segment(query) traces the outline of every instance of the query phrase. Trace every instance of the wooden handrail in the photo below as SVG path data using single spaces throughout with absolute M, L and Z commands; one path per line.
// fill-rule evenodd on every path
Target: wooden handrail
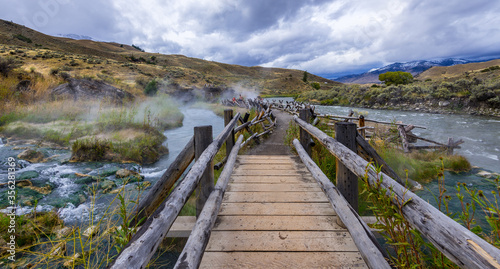
M 215 155 L 234 129 L 241 114 L 237 113 L 234 118 L 200 156 L 186 176 L 171 193 L 133 237 L 118 256 L 110 267 L 115 269 L 128 268 L 145 268 L 161 242 L 165 237 L 168 231 L 180 212 L 182 208 L 189 198 L 198 184 L 203 173 L 211 163 Z
M 138 207 L 132 212 L 131 216 L 135 216 L 130 225 L 132 228 L 140 224 L 139 222 L 143 219 L 147 219 L 165 199 L 174 185 L 194 159 L 194 137 L 190 139 L 190 140 L 158 181 L 154 184 L 152 188 L 140 202 Z
M 222 200 L 235 164 L 237 155 L 243 139 L 243 135 L 240 135 L 231 152 L 227 162 L 218 180 L 214 190 L 210 195 L 190 235 L 186 244 L 177 261 L 174 268 L 198 268 L 201 262 L 202 257 L 210 236 L 213 227 L 222 203 Z
M 369 184 L 374 186 L 381 181 L 381 187 L 387 190 L 387 194 L 392 198 L 392 202 L 400 207 L 405 218 L 412 226 L 418 230 L 439 250 L 453 262 L 462 268 L 500 268 L 500 250 L 487 242 L 452 219 L 447 216 L 440 211 L 406 188 L 402 186 L 386 174 L 382 173 L 377 173 L 373 166 L 355 153 L 351 151 L 331 137 L 327 135 L 317 128 L 294 116 L 294 120 L 302 128 L 317 139 L 331 153 L 355 174 L 361 178 L 367 178 Z
M 311 158 L 298 140 L 294 139 L 293 144 L 295 147 L 299 156 L 308 169 L 321 187 L 341 221 L 348 230 L 352 237 L 354 242 L 359 250 L 361 255 L 369 267 L 370 268 L 391 268 L 386 259 L 383 250 L 378 243 L 375 237 L 369 228 L 334 185 Z

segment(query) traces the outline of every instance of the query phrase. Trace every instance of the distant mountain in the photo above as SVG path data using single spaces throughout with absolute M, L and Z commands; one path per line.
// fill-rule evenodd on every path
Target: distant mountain
M 451 66 L 459 64 L 464 64 L 471 63 L 472 61 L 461 59 L 451 58 L 446 59 L 428 61 L 424 60 L 401 63 L 397 62 L 380 68 L 373 69 L 367 72 L 360 74 L 349 75 L 345 76 L 335 79 L 335 81 L 346 83 L 357 83 L 361 84 L 372 83 L 380 83 L 378 76 L 383 73 L 387 72 L 391 72 L 398 71 L 408 72 L 415 76 L 425 71 L 434 66 Z
M 72 34 L 58 34 L 59 37 L 70 38 L 70 39 L 79 40 L 95 40 L 92 37 L 84 35 Z

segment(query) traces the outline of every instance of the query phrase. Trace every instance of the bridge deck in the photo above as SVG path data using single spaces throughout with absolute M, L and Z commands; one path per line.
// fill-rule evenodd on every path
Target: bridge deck
M 348 231 L 337 224 L 335 212 L 322 191 L 300 160 L 291 156 L 245 155 L 239 157 L 214 228 L 207 246 L 200 268 L 312 268 L 316 267 L 329 268 L 341 267 L 346 268 L 367 268 Z

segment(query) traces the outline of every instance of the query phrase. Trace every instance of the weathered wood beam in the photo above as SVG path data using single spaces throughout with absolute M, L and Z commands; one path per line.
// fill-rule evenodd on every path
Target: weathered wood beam
M 189 237 L 183 250 L 179 256 L 174 268 L 198 268 L 200 264 L 213 227 L 222 203 L 222 200 L 235 164 L 237 155 L 243 139 L 243 135 L 240 135 L 228 158 L 228 162 L 221 174 L 218 180 L 214 190 L 210 195 Z
M 369 158 L 373 159 L 373 160 L 377 166 L 382 168 L 382 172 L 386 173 L 388 175 L 396 181 L 403 186 L 406 186 L 410 188 L 414 187 L 414 188 L 418 189 L 422 188 L 420 184 L 414 180 L 408 179 L 408 181 L 401 179 L 397 174 L 385 161 L 367 141 L 359 135 L 356 137 L 356 141 L 359 147 L 365 152 L 366 152 Z M 369 161 L 371 160 L 366 160 Z
M 234 118 L 208 147 L 194 164 L 186 176 L 170 194 L 151 216 L 147 220 L 124 248 L 120 254 L 109 267 L 115 269 L 128 268 L 145 268 L 152 257 L 186 202 L 194 191 L 200 180 L 203 173 L 211 163 L 214 157 L 231 132 L 234 128 L 240 115 L 238 112 Z
M 358 209 L 358 177 L 353 173 L 338 159 L 336 161 L 336 181 L 338 189 L 343 196 L 348 202 L 351 206 L 357 213 Z M 357 151 L 356 141 L 356 137 L 357 133 L 356 128 L 356 124 L 351 122 L 339 122 L 335 124 L 335 137 L 336 141 L 337 141 L 353 151 Z
M 398 125 L 397 129 L 398 129 L 400 137 L 402 141 L 402 143 L 403 149 L 405 153 L 409 153 L 409 145 L 404 126 L 400 125 Z
M 309 156 L 298 140 L 294 139 L 293 143 L 299 156 L 318 183 L 328 198 L 336 213 L 344 225 L 348 230 L 352 237 L 354 242 L 359 250 L 361 255 L 365 261 L 369 268 L 391 268 L 385 257 L 385 253 L 378 243 L 375 237 L 368 227 L 349 203 L 335 186 L 326 176 L 317 165 Z
M 165 199 L 169 193 L 171 189 L 187 168 L 194 158 L 194 138 L 192 137 L 169 167 L 146 195 L 140 202 L 138 207 L 134 211 L 131 216 L 135 216 L 130 225 L 133 226 L 139 225 L 141 220 L 148 218 Z
M 381 180 L 381 187 L 387 190 L 387 195 L 390 195 L 394 204 L 401 208 L 401 211 L 408 222 L 417 229 L 439 250 L 453 262 L 462 268 L 500 268 L 500 249 L 495 247 L 447 216 L 384 173 L 377 173 L 374 167 L 355 153 L 351 151 L 344 146 L 315 127 L 305 122 L 297 117 L 293 119 L 303 128 L 313 136 L 332 153 L 335 157 L 339 159 L 354 173 L 359 177 L 363 178 L 367 178 L 369 184 L 374 186 Z
M 195 193 L 196 197 L 195 201 L 196 213 L 197 218 L 202 210 L 206 201 L 213 190 L 215 184 L 214 181 L 214 175 L 213 162 L 211 162 L 206 168 L 203 172 Z M 194 131 L 195 161 L 198 161 L 200 157 L 208 146 L 213 142 L 212 131 L 212 125 L 206 126 L 200 126 L 194 127 Z M 231 135 L 232 131 L 228 137 L 228 140 Z

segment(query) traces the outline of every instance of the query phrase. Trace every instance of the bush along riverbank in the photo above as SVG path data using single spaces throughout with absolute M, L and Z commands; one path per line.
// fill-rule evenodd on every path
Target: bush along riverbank
M 496 77 L 488 78 L 462 78 L 451 81 L 418 81 L 411 84 L 394 86 L 373 85 L 371 86 L 354 84 L 350 85 L 335 86 L 326 90 L 309 91 L 301 94 L 297 97 L 297 101 L 323 105 L 340 105 L 362 107 L 366 108 L 406 110 L 439 113 L 451 113 L 496 116 L 500 117 L 500 79 Z

